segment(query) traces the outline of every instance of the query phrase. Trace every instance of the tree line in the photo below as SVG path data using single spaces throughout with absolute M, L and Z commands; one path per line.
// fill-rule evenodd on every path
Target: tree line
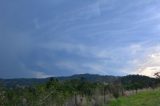
M 144 76 L 136 75 L 127 75 L 129 76 L 122 77 L 117 79 L 110 83 L 102 82 L 92 82 L 83 77 L 75 79 L 72 79 L 61 81 L 55 78 L 51 77 L 47 83 L 46 83 L 33 86 L 18 86 L 14 88 L 8 88 L 3 86 L 3 84 L 0 84 L 0 106 L 101 106 L 105 104 L 109 101 L 109 98 L 117 98 L 124 95 L 126 90 L 136 90 L 146 88 L 153 88 L 153 89 L 159 86 L 159 80 L 158 76 L 157 79 Z

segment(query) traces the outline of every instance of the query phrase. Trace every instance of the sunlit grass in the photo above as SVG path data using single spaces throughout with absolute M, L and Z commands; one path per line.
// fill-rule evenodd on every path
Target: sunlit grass
M 141 92 L 131 96 L 127 97 L 121 97 L 116 100 L 112 100 L 107 106 L 160 106 L 160 89 L 155 89 L 157 90 L 153 90 Z

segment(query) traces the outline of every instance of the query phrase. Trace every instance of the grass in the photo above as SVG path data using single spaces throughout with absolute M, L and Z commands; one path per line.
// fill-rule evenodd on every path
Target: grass
M 109 105 L 106 106 L 160 106 L 160 89 L 156 89 L 158 90 L 153 90 L 141 92 L 131 96 L 127 97 L 121 97 L 116 100 L 114 100 L 110 101 Z

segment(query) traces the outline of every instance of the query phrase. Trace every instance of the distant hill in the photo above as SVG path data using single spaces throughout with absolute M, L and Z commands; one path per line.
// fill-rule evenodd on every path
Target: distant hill
M 11 88 L 13 87 L 20 86 L 31 86 L 39 84 L 42 84 L 48 81 L 50 79 L 48 78 L 42 79 L 32 78 L 28 79 L 30 78 L 19 78 L 15 79 L 0 79 L 0 83 L 1 82 L 3 86 Z
M 108 75 L 104 75 L 92 74 L 75 74 L 77 75 L 73 75 L 68 77 L 57 77 L 57 79 L 62 80 L 78 79 L 82 78 L 82 77 L 89 81 L 94 82 L 109 82 L 107 83 L 112 82 L 115 80 L 120 78 L 120 77 Z
M 105 82 L 109 83 L 113 82 L 117 80 L 122 81 L 123 84 L 127 84 L 137 81 L 139 81 L 143 83 L 146 83 L 146 81 L 150 81 L 150 82 L 156 79 L 148 77 L 145 76 L 135 75 L 122 76 L 124 77 L 116 76 L 106 75 L 90 74 L 79 74 L 70 76 L 58 77 L 54 77 L 61 81 L 75 79 L 83 78 L 82 77 L 91 82 Z M 21 78 L 17 79 L 0 79 L 0 81 L 4 86 L 8 87 L 23 86 L 31 86 L 39 84 L 43 84 L 47 82 L 50 78 L 38 78 L 40 79 L 34 78 Z

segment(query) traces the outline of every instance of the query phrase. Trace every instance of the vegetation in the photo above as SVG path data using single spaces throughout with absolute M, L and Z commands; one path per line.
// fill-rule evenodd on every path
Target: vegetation
M 160 104 L 160 89 L 155 89 L 157 90 L 151 90 L 147 91 L 149 90 L 142 92 L 138 93 L 134 95 L 127 97 L 121 97 L 116 100 L 112 100 L 109 104 L 108 106 L 159 106 Z
M 125 89 L 130 90 L 136 90 L 144 88 L 146 88 L 150 87 L 154 89 L 157 85 L 158 82 L 159 84 L 158 79 L 152 78 L 146 77 L 148 76 L 133 75 L 129 75 L 121 78 L 121 82 L 123 83 Z
M 7 84 L 0 84 L 0 106 L 102 106 L 109 102 L 113 98 L 117 99 L 110 104 L 116 104 L 120 101 L 121 101 L 119 97 L 126 96 L 126 91 L 130 90 L 134 90 L 138 91 L 138 89 L 147 88 L 153 88 L 157 87 L 159 83 L 157 79 L 136 75 L 131 75 L 123 77 L 115 77 L 107 82 L 107 79 L 103 77 L 100 79 L 99 75 L 98 78 L 100 80 L 94 80 L 90 75 L 89 78 L 81 76 L 81 77 L 68 78 L 64 80 L 55 78 L 50 78 L 45 82 L 33 85 L 31 83 L 31 86 L 21 85 L 17 84 L 16 86 L 4 86 Z M 106 80 L 106 81 L 101 82 L 102 80 Z M 16 83 L 18 83 L 18 80 L 16 80 Z M 95 75 L 94 78 L 96 78 Z M 25 82 L 25 80 L 22 81 Z

